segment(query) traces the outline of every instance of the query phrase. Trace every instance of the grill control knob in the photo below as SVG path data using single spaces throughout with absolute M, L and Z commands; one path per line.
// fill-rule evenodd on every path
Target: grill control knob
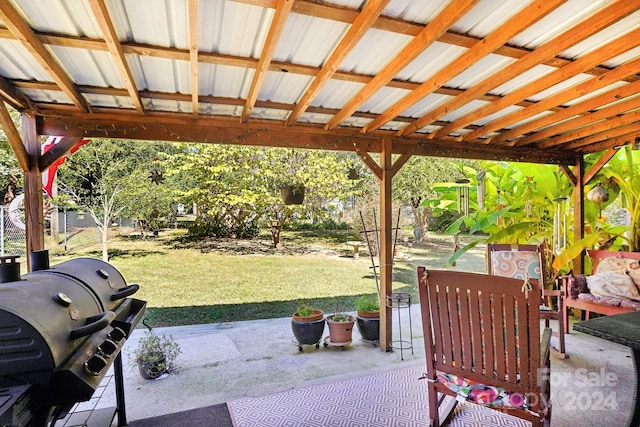
M 112 340 L 117 343 L 119 342 L 126 337 L 126 333 L 120 328 L 119 327 L 115 327 L 108 335 L 108 337 Z
M 97 350 L 99 354 L 105 358 L 109 358 L 110 357 L 117 351 L 118 347 L 118 345 L 110 339 L 106 339 L 105 341 L 98 346 Z
M 84 365 L 85 367 L 85 371 L 89 374 L 93 376 L 99 376 L 101 371 L 107 366 L 106 360 L 102 357 L 98 355 L 93 355 L 90 359 L 86 361 Z

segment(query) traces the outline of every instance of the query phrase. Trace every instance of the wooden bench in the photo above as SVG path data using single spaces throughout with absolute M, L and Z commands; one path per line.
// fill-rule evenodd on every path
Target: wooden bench
M 579 293 L 588 293 L 586 286 L 586 275 L 568 275 L 561 278 L 564 292 L 563 307 L 563 316 L 566 333 L 569 333 L 569 308 L 584 310 L 585 314 L 585 319 L 590 319 L 591 313 L 595 313 L 605 315 L 614 315 L 634 311 L 634 308 L 597 303 L 583 300 L 578 298 Z M 606 251 L 608 250 L 588 250 L 588 254 L 592 260 L 593 264 L 592 271 L 595 271 L 598 264 L 602 259 L 609 257 L 616 257 L 626 259 L 640 260 L 640 252 Z

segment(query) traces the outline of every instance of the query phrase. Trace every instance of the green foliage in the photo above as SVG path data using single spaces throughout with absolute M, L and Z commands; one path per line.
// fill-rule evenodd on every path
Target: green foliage
M 356 310 L 364 312 L 374 312 L 379 311 L 380 307 L 378 302 L 378 298 L 367 295 L 363 295 L 355 300 Z
M 157 366 L 160 371 L 169 373 L 176 368 L 176 359 L 181 353 L 181 348 L 179 344 L 175 342 L 172 335 L 167 336 L 163 334 L 159 335 L 155 334 L 152 330 L 148 330 L 143 338 L 141 338 L 136 348 L 133 352 L 133 359 L 136 363 L 141 362 L 147 364 L 157 363 Z
M 301 303 L 296 309 L 296 311 L 297 315 L 304 318 L 306 317 L 310 317 L 314 314 L 314 310 L 315 310 L 310 304 L 306 303 Z
M 345 313 L 337 313 L 331 316 L 330 317 L 330 321 L 340 323 L 344 323 L 351 322 L 353 318 L 349 315 Z

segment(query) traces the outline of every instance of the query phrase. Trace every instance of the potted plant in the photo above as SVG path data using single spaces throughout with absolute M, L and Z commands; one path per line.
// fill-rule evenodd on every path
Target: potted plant
M 329 342 L 325 338 L 325 346 L 330 345 L 344 347 L 352 342 L 352 337 L 353 325 L 356 320 L 354 316 L 344 313 L 336 313 L 326 317 L 326 321 L 329 328 L 329 336 L 327 337 Z
M 365 341 L 370 341 L 375 345 L 379 340 L 380 305 L 379 304 L 378 299 L 367 295 L 364 295 L 355 300 L 357 312 L 357 318 L 356 316 L 358 330 Z
M 139 340 L 137 348 L 133 352 L 133 361 L 137 364 L 141 376 L 146 379 L 155 379 L 166 373 L 172 372 L 175 368 L 175 360 L 181 352 L 180 345 L 175 341 L 171 335 L 156 335 L 151 328 L 143 320 L 143 324 L 148 328 L 144 337 Z
M 303 345 L 314 345 L 318 348 L 324 330 L 325 322 L 324 315 L 322 310 L 316 309 L 307 303 L 303 303 L 298 306 L 291 319 L 291 327 L 294 335 L 298 343 L 298 347 L 299 351 L 303 351 Z

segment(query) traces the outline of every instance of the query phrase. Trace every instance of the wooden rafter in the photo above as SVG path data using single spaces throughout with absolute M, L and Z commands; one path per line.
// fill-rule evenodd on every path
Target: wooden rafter
M 596 50 L 577 59 L 573 62 L 544 76 L 530 84 L 521 87 L 511 92 L 495 102 L 486 105 L 458 119 L 454 122 L 437 131 L 437 136 L 447 135 L 513 104 L 571 78 L 598 64 L 606 61 L 640 44 L 640 28 L 609 43 L 602 49 Z M 489 127 L 491 131 L 495 129 Z M 481 132 L 477 129 L 476 133 Z
M 369 131 L 378 128 L 402 113 L 402 112 L 439 88 L 466 69 L 502 46 L 509 40 L 528 26 L 541 19 L 563 3 L 564 0 L 549 1 L 545 0 L 537 0 L 517 14 L 512 17 L 481 41 L 476 42 L 471 48 L 454 60 L 442 71 L 433 75 L 401 100 L 381 114 L 378 118 L 367 125 L 364 130 Z
M 590 131 L 589 133 L 579 130 L 570 133 L 574 139 L 568 139 L 568 135 L 563 135 L 553 139 L 558 141 L 557 145 L 562 144 L 566 142 L 566 146 L 573 149 L 585 146 L 597 142 L 607 140 L 611 138 L 635 132 L 640 132 L 640 111 L 635 111 L 613 119 L 598 123 L 588 127 Z
M 191 75 L 191 94 L 192 112 L 197 115 L 199 111 L 199 59 L 198 52 L 199 48 L 198 41 L 198 0 L 189 0 L 188 6 L 189 34 L 189 56 Z
M 143 106 L 135 84 L 135 80 L 127 63 L 123 50 L 112 22 L 104 0 L 90 0 L 90 4 L 97 21 L 98 22 L 109 51 L 122 77 L 130 99 L 136 110 L 140 113 L 144 112 Z
M 65 93 L 69 98 L 81 111 L 86 112 L 90 111 L 89 105 L 62 68 L 45 47 L 37 36 L 30 27 L 13 7 L 10 2 L 2 1 L 0 4 L 0 21 L 7 27 L 14 37 L 18 39 L 40 65 L 50 76 Z
M 257 67 L 247 98 L 242 115 L 242 123 L 247 121 L 253 109 L 275 51 L 277 45 L 294 2 L 294 0 L 278 0 L 275 15 L 271 24 Z
M 496 73 L 477 84 L 466 90 L 464 94 L 444 103 L 401 130 L 397 134 L 406 136 L 428 125 L 448 113 L 473 100 L 515 77 L 525 71 L 553 57 L 566 49 L 596 33 L 612 23 L 621 19 L 636 10 L 639 6 L 635 3 L 619 0 L 611 5 L 572 28 L 559 35 L 503 69 L 500 73 Z
M 5 79 L 0 76 L 0 98 L 4 98 L 11 102 L 19 108 L 25 109 L 29 108 L 33 108 L 31 101 L 21 92 L 12 84 Z
M 560 135 L 559 138 L 563 138 L 574 136 L 577 138 L 585 136 L 585 131 L 591 131 L 602 128 L 597 125 L 602 120 L 613 118 L 617 116 L 621 116 L 630 111 L 640 108 L 640 97 L 633 97 L 627 100 L 593 112 L 558 124 L 549 128 L 549 134 L 556 135 Z M 553 139 L 537 144 L 537 147 L 542 148 L 555 145 L 562 143 L 561 139 Z M 621 124 L 614 121 L 613 126 Z M 634 116 L 629 116 L 632 121 Z M 548 133 L 546 128 L 543 132 Z M 625 123 L 630 123 L 626 119 Z
M 552 114 L 522 125 L 523 131 L 529 131 L 533 129 L 546 128 L 529 136 L 515 140 L 509 145 L 516 146 L 521 146 L 534 143 L 551 136 L 561 133 L 563 130 L 556 125 L 551 126 L 552 123 L 560 123 L 569 118 L 587 113 L 599 106 L 615 102 L 635 94 L 640 90 L 640 82 L 633 82 L 633 83 L 619 87 L 607 92 L 588 99 L 582 102 L 573 105 L 565 109 Z M 504 138 L 515 136 L 511 132 L 505 132 L 511 134 Z M 640 60 L 634 61 L 640 66 Z
M 634 75 L 640 71 L 640 57 L 622 65 L 598 78 L 590 79 L 551 96 L 521 110 L 498 119 L 486 126 L 488 131 L 499 129 L 560 105 L 566 102 L 580 97 L 619 81 L 624 77 Z M 492 143 L 502 143 L 519 134 L 525 134 L 542 126 L 538 124 L 549 119 L 553 114 L 537 120 L 533 120 L 504 132 L 499 136 L 492 139 Z M 596 97 L 601 100 L 598 105 L 604 105 L 629 96 L 640 90 L 640 85 L 637 81 L 623 87 L 614 89 Z M 471 133 L 463 137 L 464 140 L 472 139 L 486 133 Z M 514 140 L 512 145 L 519 145 L 526 142 L 519 140 Z M 569 107 L 556 113 L 566 114 Z M 582 112 L 588 111 L 592 108 L 586 107 Z M 635 88 L 632 92 L 628 89 Z M 563 119 L 570 116 L 565 115 Z
M 434 42 L 455 22 L 469 10 L 479 0 L 454 0 L 437 16 L 392 60 L 356 95 L 343 107 L 341 111 L 330 120 L 325 127 L 327 129 L 333 129 L 357 110 L 359 106 L 367 100 L 382 87 L 392 80 L 394 76 Z
M 578 151 L 591 152 L 597 152 L 611 148 L 618 148 L 633 142 L 640 136 L 640 132 L 636 130 L 631 129 L 631 132 L 627 133 L 623 133 L 622 135 L 611 137 L 605 140 L 601 141 L 597 141 L 584 146 L 578 149 Z
M 324 64 L 322 68 L 306 91 L 300 99 L 287 120 L 287 125 L 292 126 L 306 110 L 325 84 L 330 80 L 337 70 L 339 66 L 349 53 L 370 27 L 387 5 L 390 0 L 371 0 L 366 3 L 364 8 L 344 36 L 334 51 Z

